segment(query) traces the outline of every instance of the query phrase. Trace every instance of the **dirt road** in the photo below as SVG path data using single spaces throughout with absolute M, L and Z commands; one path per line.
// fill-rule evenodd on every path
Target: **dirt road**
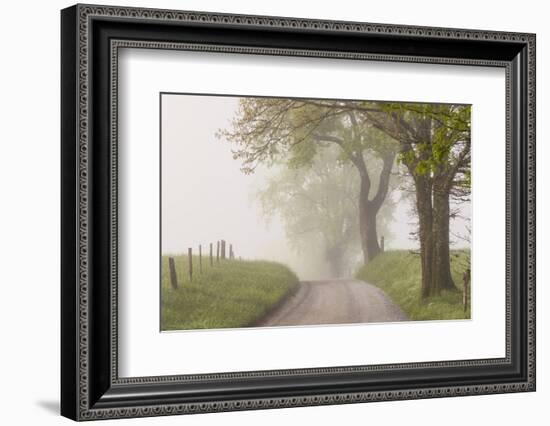
M 330 324 L 341 324 L 375 322 L 390 322 L 407 320 L 406 316 L 397 305 L 392 302 L 384 292 L 372 285 L 359 280 L 342 280 L 303 281 L 297 292 L 266 318 L 257 325 L 260 326 L 280 326 Z

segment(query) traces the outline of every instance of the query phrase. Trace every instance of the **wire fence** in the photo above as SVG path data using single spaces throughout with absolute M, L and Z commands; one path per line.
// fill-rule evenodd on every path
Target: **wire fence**
M 216 249 L 214 254 L 214 244 L 209 242 L 209 254 L 207 260 L 211 268 L 214 267 L 222 261 L 235 259 L 235 254 L 233 244 L 229 244 L 224 240 L 218 240 L 215 244 Z M 179 287 L 178 276 L 176 269 L 176 263 L 174 257 L 168 257 L 168 261 L 170 284 L 173 289 L 177 289 Z M 189 247 L 187 252 L 188 262 L 187 274 L 190 282 L 192 282 L 194 273 L 193 256 L 193 248 Z M 197 273 L 202 274 L 203 272 L 203 247 L 200 243 L 198 246 L 198 268 Z

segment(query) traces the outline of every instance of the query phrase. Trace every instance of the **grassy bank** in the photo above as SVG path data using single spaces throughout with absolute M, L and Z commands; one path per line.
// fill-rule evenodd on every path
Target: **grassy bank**
M 422 302 L 420 296 L 421 272 L 420 257 L 405 250 L 383 252 L 371 262 L 360 269 L 356 277 L 379 287 L 406 313 L 411 320 L 429 320 L 462 319 L 470 318 L 470 309 L 464 310 L 462 302 L 462 274 L 465 268 L 467 252 L 463 251 L 454 251 L 451 256 L 451 268 L 454 282 L 460 291 L 456 292 L 444 291 L 440 296 L 432 297 Z
M 272 262 L 260 261 L 225 260 L 211 267 L 208 260 L 203 257 L 203 272 L 199 273 L 199 261 L 197 256 L 193 256 L 193 281 L 188 280 L 188 256 L 174 256 L 179 286 L 177 290 L 171 289 L 167 256 L 162 256 L 161 330 L 172 330 L 245 327 L 253 324 L 275 306 L 286 296 L 297 288 L 299 281 L 295 274 L 284 265 Z

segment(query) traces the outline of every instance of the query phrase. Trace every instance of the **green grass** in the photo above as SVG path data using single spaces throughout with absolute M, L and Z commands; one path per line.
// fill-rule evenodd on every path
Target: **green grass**
M 262 261 L 225 260 L 210 266 L 208 257 L 203 259 L 203 270 L 200 274 L 198 256 L 193 256 L 193 280 L 189 282 L 188 265 L 188 256 L 174 256 L 179 287 L 175 290 L 171 288 L 167 256 L 162 256 L 161 308 L 161 330 L 175 330 L 217 328 L 232 328 L 252 326 L 283 299 L 297 288 L 299 283 L 297 276 L 287 267 L 279 263 Z
M 405 250 L 383 252 L 367 265 L 363 266 L 357 273 L 357 277 L 382 289 L 406 314 L 412 320 L 433 320 L 470 319 L 470 308 L 464 311 L 462 295 L 463 284 L 462 277 L 469 254 L 467 251 L 452 251 L 451 256 L 451 270 L 455 284 L 459 288 L 459 292 L 444 291 L 440 296 L 431 297 L 423 301 L 420 296 L 421 274 L 420 256 Z

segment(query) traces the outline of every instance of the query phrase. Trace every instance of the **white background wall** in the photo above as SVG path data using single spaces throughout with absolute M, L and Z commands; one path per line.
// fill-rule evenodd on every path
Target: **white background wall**
M 2 424 L 68 424 L 68 420 L 58 416 L 59 372 L 59 64 L 59 9 L 69 6 L 70 2 L 56 0 L 45 2 L 31 1 L 11 2 L 2 4 L 0 83 L 0 331 L 0 416 Z M 546 285 L 549 279 L 550 233 L 544 218 L 550 215 L 550 202 L 544 188 L 550 185 L 550 169 L 542 162 L 550 155 L 548 123 L 545 119 L 550 113 L 548 81 L 550 74 L 550 28 L 547 23 L 548 12 L 543 1 L 494 1 L 464 0 L 457 2 L 395 0 L 374 2 L 341 0 L 331 2 L 286 0 L 264 2 L 248 0 L 212 0 L 112 1 L 105 0 L 103 4 L 122 4 L 136 6 L 333 19 L 420 25 L 533 32 L 537 33 L 538 150 L 538 389 L 536 393 L 320 407 L 149 419 L 121 420 L 120 424 L 256 425 L 315 423 L 319 425 L 345 424 L 470 425 L 482 422 L 501 425 L 523 424 L 526 420 L 533 424 L 548 424 L 550 395 L 549 320 L 550 293 Z

